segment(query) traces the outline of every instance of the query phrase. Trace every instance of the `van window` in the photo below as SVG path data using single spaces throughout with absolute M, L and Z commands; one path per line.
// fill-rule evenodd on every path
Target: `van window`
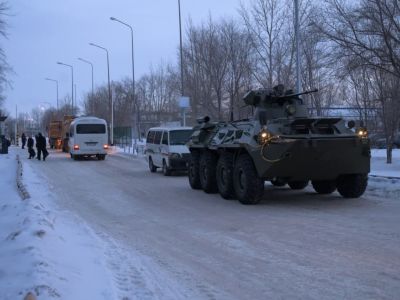
M 162 131 L 156 131 L 155 133 L 154 144 L 160 144 L 161 141 Z
M 193 132 L 194 131 L 190 129 L 188 130 L 176 130 L 170 131 L 170 145 L 185 145 L 189 140 Z
M 168 132 L 166 131 L 164 131 L 162 139 L 162 144 L 164 145 L 168 145 Z
M 153 131 L 149 131 L 148 134 L 146 142 L 149 143 L 154 143 L 155 132 Z
M 105 134 L 106 132 L 106 128 L 104 124 L 79 124 L 76 126 L 76 130 L 77 134 Z

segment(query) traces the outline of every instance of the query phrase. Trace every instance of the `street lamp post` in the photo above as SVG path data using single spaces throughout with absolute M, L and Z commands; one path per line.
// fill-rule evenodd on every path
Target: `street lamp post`
M 294 20 L 296 47 L 296 87 L 297 93 L 299 93 L 301 88 L 300 71 L 301 66 L 300 55 L 300 42 L 299 21 L 299 2 L 298 0 L 294 0 L 295 20 Z
M 57 112 L 59 109 L 59 91 L 58 80 L 53 79 L 49 78 L 45 78 L 45 80 L 55 82 L 56 84 L 56 88 L 57 104 Z
M 111 106 L 111 114 L 110 135 L 111 145 L 113 145 L 113 133 L 114 123 L 113 102 L 111 92 L 110 74 L 109 61 L 109 53 L 107 49 L 103 47 L 93 43 L 89 43 L 90 46 L 96 47 L 105 51 L 106 53 L 107 59 L 107 63 L 108 81 L 108 86 L 109 102 Z
M 139 140 L 141 140 L 140 129 L 140 115 L 138 103 L 137 103 L 135 95 L 135 81 L 134 52 L 134 39 L 133 30 L 132 26 L 116 18 L 110 16 L 110 20 L 115 21 L 129 28 L 131 32 L 131 53 L 132 73 L 132 103 L 136 110 L 136 115 L 137 113 L 136 120 L 136 124 L 137 132 Z
M 87 60 L 82 58 L 79 58 L 77 59 L 85 63 L 90 65 L 91 67 L 91 72 L 92 88 L 92 97 L 94 94 L 94 70 L 93 63 Z
M 72 79 L 71 91 L 72 103 L 72 114 L 74 114 L 74 77 L 73 66 L 68 64 L 66 64 L 62 62 L 57 62 L 57 64 L 62 65 L 68 67 L 72 68 L 71 69 Z

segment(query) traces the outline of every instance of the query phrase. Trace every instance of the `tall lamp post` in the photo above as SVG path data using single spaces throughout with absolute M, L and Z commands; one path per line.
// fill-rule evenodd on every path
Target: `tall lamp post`
M 77 59 L 85 63 L 90 65 L 91 67 L 91 74 L 92 90 L 92 97 L 94 94 L 94 70 L 93 63 L 87 60 L 82 58 L 79 58 Z
M 294 0 L 295 20 L 294 20 L 296 47 L 296 87 L 297 93 L 299 93 L 301 88 L 300 70 L 301 66 L 300 55 L 300 42 L 299 21 L 299 2 L 298 0 Z
M 136 110 L 137 115 L 136 118 L 136 126 L 139 140 L 141 139 L 140 130 L 140 116 L 139 107 L 136 101 L 135 94 L 135 77 L 134 56 L 134 39 L 133 30 L 132 26 L 116 18 L 110 16 L 110 20 L 113 21 L 117 22 L 129 28 L 131 32 L 131 53 L 132 73 L 132 103 L 134 106 Z
M 59 91 L 58 80 L 53 79 L 49 78 L 45 78 L 45 80 L 55 82 L 56 84 L 56 89 L 57 105 L 57 112 L 59 109 Z
M 71 68 L 72 80 L 71 89 L 72 105 L 72 114 L 74 114 L 74 77 L 73 66 L 68 64 L 66 64 L 62 62 L 57 62 L 57 64 L 65 66 Z
M 111 106 L 111 114 L 110 135 L 111 145 L 113 145 L 113 136 L 114 122 L 113 101 L 111 91 L 110 75 L 109 60 L 109 52 L 106 48 L 93 43 L 89 43 L 89 45 L 101 49 L 106 52 L 107 59 L 107 63 L 108 81 L 108 86 L 109 102 Z

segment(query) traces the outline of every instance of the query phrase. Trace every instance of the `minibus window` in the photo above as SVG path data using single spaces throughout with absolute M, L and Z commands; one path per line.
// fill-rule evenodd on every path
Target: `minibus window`
M 162 139 L 162 144 L 164 145 L 168 145 L 168 132 L 166 131 L 164 131 Z
M 78 124 L 76 128 L 76 133 L 79 134 L 105 134 L 106 132 L 106 128 L 104 124 Z
M 172 130 L 174 131 L 170 131 L 170 145 L 185 145 L 189 140 L 193 132 L 193 130 Z
M 154 131 L 149 131 L 148 134 L 146 142 L 149 143 L 154 143 L 154 139 L 155 133 Z
M 162 131 L 156 131 L 155 135 L 154 144 L 160 144 L 161 141 Z

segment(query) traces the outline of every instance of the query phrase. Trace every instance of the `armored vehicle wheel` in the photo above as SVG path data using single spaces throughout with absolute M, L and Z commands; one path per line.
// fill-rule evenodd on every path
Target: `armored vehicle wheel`
M 276 178 L 270 181 L 272 185 L 279 187 L 285 186 L 287 182 L 284 180 L 280 178 Z
M 157 171 L 157 167 L 154 166 L 153 162 L 151 157 L 149 157 L 149 168 L 150 172 L 155 173 Z
M 229 153 L 224 153 L 220 155 L 218 160 L 216 172 L 216 178 L 217 182 L 218 190 L 221 196 L 226 199 L 233 199 L 235 194 L 233 184 L 233 164 L 234 160 L 233 158 L 233 154 Z
M 206 193 L 214 193 L 218 192 L 218 187 L 216 181 L 216 173 L 217 157 L 215 154 L 210 151 L 206 151 L 204 152 L 203 152 L 200 158 L 200 166 L 199 170 L 201 187 Z
M 326 180 L 322 181 L 312 181 L 312 185 L 315 191 L 320 194 L 329 194 L 333 193 L 336 189 L 336 181 L 334 180 Z
M 242 154 L 238 159 L 234 167 L 233 176 L 233 182 L 236 195 L 239 201 L 243 204 L 248 205 L 255 204 L 259 203 L 263 194 L 264 188 L 264 180 L 258 176 L 256 169 L 250 156 L 246 154 Z
M 169 169 L 167 165 L 165 160 L 163 160 L 162 171 L 163 175 L 166 176 L 170 176 L 172 172 L 171 173 L 171 169 Z
M 288 184 L 291 189 L 296 190 L 301 190 L 308 186 L 308 181 L 289 181 Z
M 200 176 L 200 171 L 199 173 L 200 165 L 200 152 L 198 151 L 191 151 L 191 154 L 188 165 L 188 177 L 190 185 L 192 189 L 201 189 Z
M 337 181 L 337 187 L 339 194 L 345 198 L 357 198 L 361 196 L 365 191 L 368 183 L 368 178 L 367 174 L 352 174 L 348 175 L 340 175 Z

